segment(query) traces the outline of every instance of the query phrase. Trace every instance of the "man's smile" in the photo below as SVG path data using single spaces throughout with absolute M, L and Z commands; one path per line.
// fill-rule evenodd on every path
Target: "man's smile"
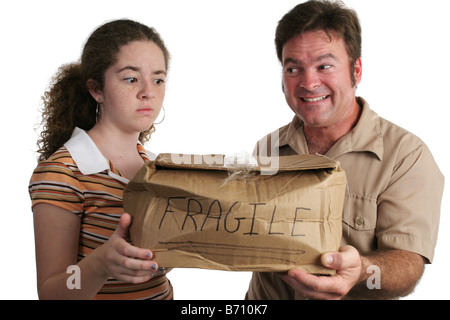
M 301 97 L 301 99 L 305 102 L 315 102 L 324 100 L 330 96 L 328 95 L 326 95 L 324 96 L 312 98 Z

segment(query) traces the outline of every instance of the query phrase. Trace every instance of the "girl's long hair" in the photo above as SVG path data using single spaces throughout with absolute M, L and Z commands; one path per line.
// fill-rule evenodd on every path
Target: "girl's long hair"
M 170 55 L 162 39 L 155 29 L 146 26 L 140 23 L 130 20 L 115 20 L 101 26 L 92 33 L 85 45 L 80 62 L 61 66 L 50 84 L 49 90 L 43 96 L 42 120 L 41 125 L 42 129 L 38 143 L 38 161 L 45 160 L 63 145 L 70 138 L 75 126 L 85 130 L 90 130 L 96 123 L 96 113 L 97 103 L 91 95 L 86 82 L 91 79 L 96 81 L 102 90 L 104 86 L 104 77 L 106 70 L 116 62 L 116 57 L 121 47 L 133 41 L 149 40 L 154 42 L 163 52 L 165 59 L 165 66 L 167 71 Z M 147 130 L 140 133 L 139 140 L 143 143 L 149 140 L 151 133 L 155 130 L 153 125 Z

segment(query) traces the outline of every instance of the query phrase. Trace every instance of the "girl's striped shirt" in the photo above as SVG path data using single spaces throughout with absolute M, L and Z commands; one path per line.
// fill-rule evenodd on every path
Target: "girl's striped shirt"
M 62 208 L 80 217 L 81 221 L 78 262 L 99 246 L 106 242 L 116 229 L 123 211 L 123 192 L 128 180 L 115 169 L 110 161 L 106 160 L 85 131 L 76 128 L 70 140 L 46 160 L 39 163 L 30 180 L 29 191 L 33 207 L 39 203 L 51 204 Z M 127 283 L 109 278 L 94 299 L 173 299 L 172 286 L 164 274 L 139 284 Z M 137 148 L 144 161 L 149 161 L 149 156 L 143 146 L 138 143 Z

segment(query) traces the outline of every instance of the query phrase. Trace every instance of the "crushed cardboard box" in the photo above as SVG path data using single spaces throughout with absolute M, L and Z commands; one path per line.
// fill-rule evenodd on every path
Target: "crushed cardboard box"
M 223 155 L 194 155 L 160 154 L 155 161 L 148 162 L 129 183 L 124 192 L 124 209 L 133 217 L 129 235 L 134 245 L 152 250 L 156 261 L 160 266 L 168 268 L 199 268 L 242 271 L 284 271 L 294 268 L 300 268 L 310 273 L 333 274 L 332 270 L 322 267 L 320 261 L 321 254 L 328 251 L 334 251 L 339 248 L 342 232 L 342 214 L 346 185 L 346 177 L 338 162 L 321 156 L 306 155 L 278 157 L 276 170 L 265 171 L 268 159 L 258 158 L 257 166 L 228 166 Z

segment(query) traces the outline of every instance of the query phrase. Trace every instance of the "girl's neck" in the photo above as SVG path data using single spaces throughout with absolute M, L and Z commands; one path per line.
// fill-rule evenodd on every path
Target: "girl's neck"
M 95 125 L 92 129 L 88 131 L 88 134 L 95 143 L 99 149 L 103 152 L 110 154 L 128 155 L 136 153 L 136 145 L 139 137 L 139 133 L 126 133 L 115 128 L 109 128 L 103 125 Z
M 116 169 L 126 178 L 130 180 L 143 165 L 144 161 L 137 150 L 137 143 L 139 134 L 129 134 L 113 129 L 108 130 L 105 126 L 95 125 L 88 133 L 91 138 L 97 146 L 105 158 L 111 161 Z

